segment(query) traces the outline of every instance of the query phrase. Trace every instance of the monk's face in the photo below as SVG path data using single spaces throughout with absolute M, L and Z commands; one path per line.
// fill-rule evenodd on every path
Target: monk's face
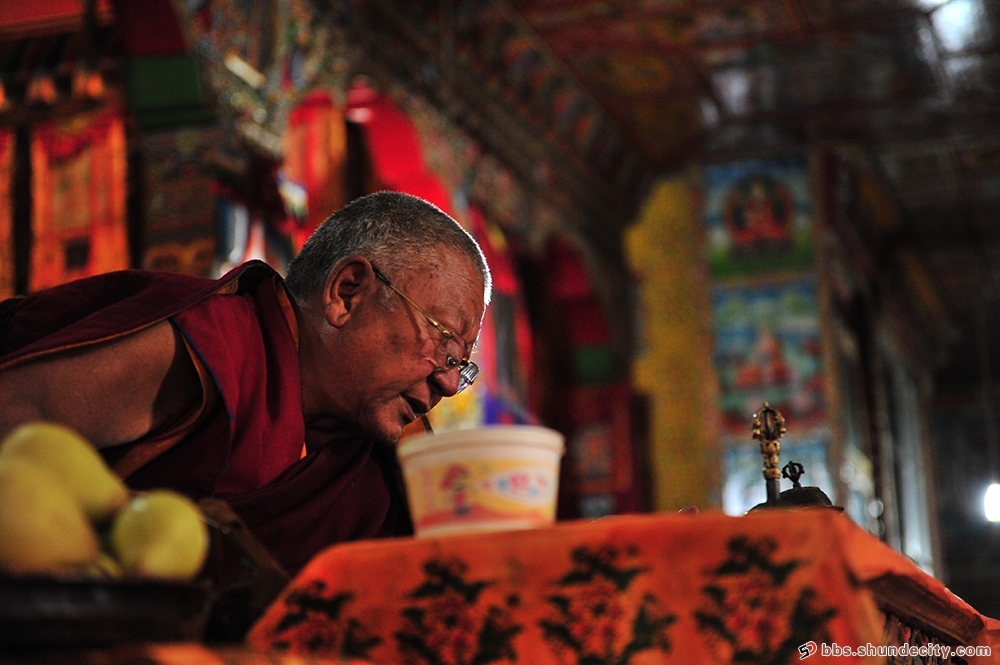
M 441 250 L 427 255 L 418 272 L 407 274 L 389 265 L 376 267 L 410 302 L 380 281 L 375 296 L 379 301 L 370 310 L 361 333 L 353 338 L 357 362 L 353 364 L 349 383 L 354 387 L 347 397 L 347 411 L 363 435 L 385 443 L 397 443 L 402 428 L 435 406 L 442 398 L 456 394 L 460 380 L 458 369 L 441 371 L 446 350 L 462 349 L 462 357 L 468 358 L 479 332 L 484 311 L 483 282 L 469 261 L 459 253 Z M 456 335 L 449 342 L 418 308 Z

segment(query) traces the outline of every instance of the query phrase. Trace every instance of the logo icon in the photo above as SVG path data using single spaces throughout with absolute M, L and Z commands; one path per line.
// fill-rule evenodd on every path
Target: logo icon
M 816 653 L 818 649 L 817 644 L 813 641 L 809 641 L 797 647 L 800 654 L 800 661 Z

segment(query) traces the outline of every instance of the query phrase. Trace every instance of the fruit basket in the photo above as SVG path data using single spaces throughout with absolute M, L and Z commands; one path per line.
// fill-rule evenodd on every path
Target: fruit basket
M 46 649 L 93 648 L 142 642 L 203 641 L 219 643 L 238 642 L 252 623 L 287 583 L 288 577 L 256 543 L 224 503 L 213 500 L 210 505 L 203 505 L 211 531 L 212 547 L 204 573 L 193 581 L 122 578 L 116 579 L 34 574 L 24 575 L 0 572 L 0 653 Z
M 0 440 L 0 653 L 20 650 L 96 647 L 140 642 L 201 641 L 237 641 L 289 579 L 224 501 L 209 498 L 198 502 L 169 488 L 131 491 L 85 438 L 61 424 L 39 421 L 22 424 Z
M 223 500 L 205 499 L 198 504 L 209 530 L 211 545 L 205 567 L 192 582 L 134 578 L 101 578 L 84 576 L 0 573 L 0 653 L 54 649 L 94 648 L 144 642 L 203 641 L 215 643 L 239 642 L 248 628 L 287 584 L 288 575 L 261 546 Z

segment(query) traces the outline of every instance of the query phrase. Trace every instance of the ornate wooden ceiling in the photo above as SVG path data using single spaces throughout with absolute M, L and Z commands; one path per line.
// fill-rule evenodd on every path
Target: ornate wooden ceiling
M 1000 296 L 1000 0 L 435 0 L 313 0 L 361 45 L 355 62 L 423 90 L 448 116 L 481 140 L 535 192 L 576 209 L 574 223 L 608 265 L 621 265 L 620 230 L 633 220 L 652 180 L 690 164 L 822 146 L 849 146 L 863 155 L 883 180 L 901 213 L 899 227 L 874 238 L 875 264 L 923 265 L 950 316 L 966 331 Z M 0 57 L 8 94 L 18 86 L 9 66 L 19 41 L 9 41 Z M 621 303 L 621 288 L 606 299 Z M 991 324 L 1000 332 L 1000 316 Z
M 964 320 L 997 295 L 1000 284 L 1000 2 L 985 0 L 448 0 L 416 4 L 403 0 L 355 0 L 360 24 L 384 43 L 386 52 L 413 62 L 397 66 L 441 98 L 458 105 L 455 117 L 479 115 L 490 124 L 498 150 L 530 175 L 540 162 L 550 165 L 553 185 L 561 183 L 600 225 L 626 225 L 652 178 L 691 163 L 821 145 L 850 145 L 865 153 L 900 208 L 902 226 L 883 241 L 883 249 L 903 248 L 922 260 L 951 315 Z

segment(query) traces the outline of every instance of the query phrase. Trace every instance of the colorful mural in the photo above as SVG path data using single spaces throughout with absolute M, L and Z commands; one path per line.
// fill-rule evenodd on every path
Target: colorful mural
M 813 209 L 808 164 L 804 158 L 794 156 L 778 159 L 745 161 L 705 167 L 703 174 L 703 219 L 707 229 L 706 249 L 709 267 L 713 277 L 721 279 L 784 271 L 811 269 L 813 261 L 812 222 Z
M 712 291 L 712 311 L 715 346 L 713 355 L 719 386 L 719 400 L 724 430 L 738 437 L 748 437 L 749 424 L 754 412 L 766 401 L 783 413 L 790 426 L 800 432 L 823 424 L 827 413 L 822 362 L 821 326 L 815 278 L 807 277 L 792 281 L 717 287 Z

